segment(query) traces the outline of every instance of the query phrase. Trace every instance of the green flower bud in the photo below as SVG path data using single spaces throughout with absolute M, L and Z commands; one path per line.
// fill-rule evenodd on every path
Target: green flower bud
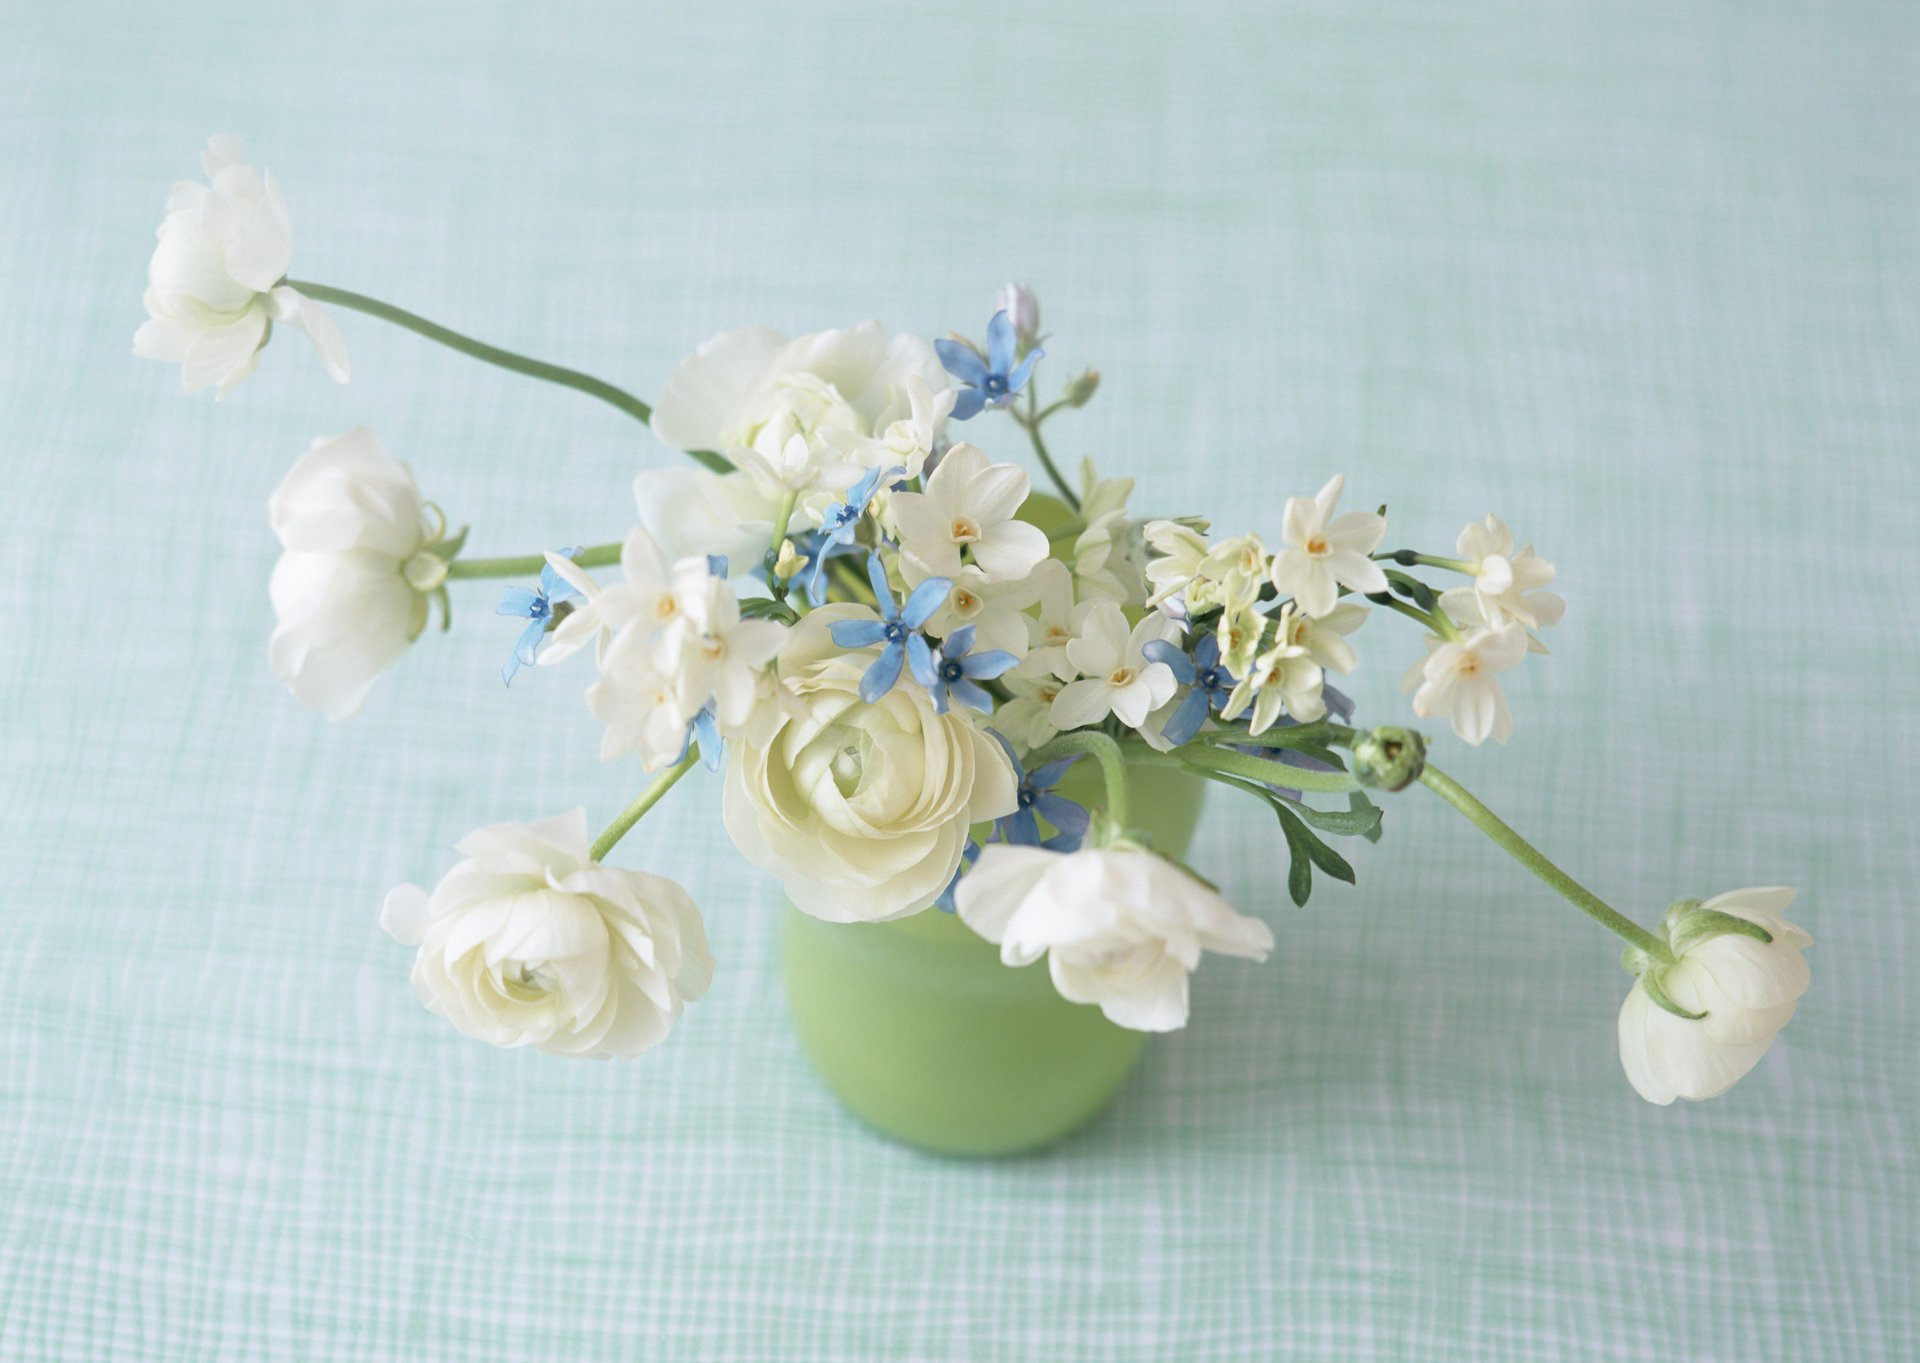
M 1362 736 L 1353 744 L 1352 751 L 1354 774 L 1363 785 L 1395 792 L 1402 790 L 1419 778 L 1425 766 L 1425 738 L 1417 732 L 1393 726 L 1381 726 Z
M 1063 391 L 1062 400 L 1074 408 L 1083 407 L 1096 393 L 1100 383 L 1100 375 L 1097 370 L 1088 369 L 1068 382 Z

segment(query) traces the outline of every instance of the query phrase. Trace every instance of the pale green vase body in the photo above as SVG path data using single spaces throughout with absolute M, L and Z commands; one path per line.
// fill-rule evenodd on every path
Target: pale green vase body
M 829 1087 L 855 1114 L 889 1137 L 928 1151 L 963 1156 L 1004 1155 L 1047 1145 L 1087 1123 L 1109 1103 L 1138 1060 L 1147 1035 L 1115 1026 L 1094 1006 L 1069 1003 L 1055 992 L 1044 961 L 1016 969 L 1001 964 L 998 948 L 977 936 L 955 916 L 934 909 L 883 924 L 833 924 L 787 907 L 783 940 L 783 971 L 795 1026 L 804 1048 Z M 1155 849 L 1183 856 L 1200 814 L 1204 782 L 1182 771 L 1141 767 L 1130 774 L 1131 824 L 1151 835 Z M 1100 778 L 1089 758 L 1070 772 L 1062 792 L 1083 803 L 1099 804 Z

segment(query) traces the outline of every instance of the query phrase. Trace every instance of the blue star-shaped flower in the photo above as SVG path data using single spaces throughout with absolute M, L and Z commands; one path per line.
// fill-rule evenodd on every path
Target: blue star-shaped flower
M 548 565 L 541 569 L 538 592 L 515 586 L 507 587 L 496 609 L 498 615 L 523 617 L 529 621 L 519 636 L 512 655 L 502 669 L 503 682 L 509 685 L 520 667 L 534 664 L 539 647 L 553 617 L 553 607 L 556 602 L 576 597 L 580 594 Z M 577 549 L 569 547 L 558 551 L 564 557 L 571 557 Z
M 1042 847 L 1052 851 L 1067 852 L 1078 850 L 1090 825 L 1090 816 L 1082 806 L 1055 793 L 1054 788 L 1078 758 L 1077 754 L 1048 764 L 1029 774 L 1007 747 L 1016 778 L 1018 804 L 1015 813 L 996 820 L 996 828 L 1000 841 L 1011 844 Z M 1055 837 L 1042 840 L 1038 822 L 1042 817 L 1057 830 Z
M 914 675 L 933 697 L 936 713 L 945 714 L 949 707 L 949 693 L 963 704 L 981 713 L 992 713 L 993 699 L 977 682 L 997 678 L 1017 665 L 1019 660 L 1011 653 L 999 650 L 970 653 L 976 629 L 969 625 L 956 630 L 926 656 L 924 669 L 918 653 L 914 660 Z
M 985 361 L 968 345 L 945 339 L 933 342 L 945 370 L 968 386 L 959 391 L 951 415 L 953 420 L 968 420 L 987 406 L 1002 406 L 1025 387 L 1035 364 L 1045 353 L 1033 348 L 1015 368 L 1016 329 L 1004 309 L 993 316 L 987 329 L 987 357 Z
M 860 648 L 882 643 L 883 651 L 861 677 L 860 698 L 870 705 L 893 688 L 910 653 L 916 677 L 926 675 L 931 668 L 931 648 L 922 632 L 927 621 L 942 606 L 952 587 L 947 578 L 928 578 L 912 591 L 903 607 L 896 606 L 880 554 L 876 551 L 868 556 L 868 574 L 882 619 L 837 621 L 829 627 L 833 642 L 843 648 Z
M 710 700 L 688 723 L 682 748 L 674 763 L 685 760 L 687 752 L 697 740 L 699 744 L 701 764 L 709 771 L 719 771 L 724 755 L 724 743 L 719 733 L 713 704 Z
M 806 587 L 809 598 L 817 601 L 821 599 L 820 579 L 827 559 L 839 546 L 852 546 L 860 522 L 883 478 L 890 480 L 905 475 L 905 467 L 896 467 L 888 470 L 872 469 L 848 490 L 845 501 L 828 505 L 818 535 L 811 537 L 809 549 L 810 562 Z
M 1220 647 L 1216 636 L 1208 633 L 1199 640 L 1190 656 L 1170 642 L 1159 640 L 1148 642 L 1141 651 L 1148 660 L 1167 664 L 1178 682 L 1191 688 L 1185 699 L 1164 726 L 1163 737 L 1173 746 L 1182 746 L 1193 739 L 1210 711 L 1223 709 L 1237 680 L 1220 662 Z

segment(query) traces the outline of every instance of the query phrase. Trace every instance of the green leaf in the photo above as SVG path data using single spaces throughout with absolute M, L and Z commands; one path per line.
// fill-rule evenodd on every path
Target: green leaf
M 781 602 L 768 598 L 751 598 L 740 601 L 739 606 L 742 615 L 748 618 L 765 619 L 774 619 L 790 624 L 795 622 L 798 617 L 792 608 Z
M 1296 906 L 1304 907 L 1309 900 L 1312 886 L 1312 854 L 1307 844 L 1312 836 L 1298 820 L 1291 818 L 1283 808 L 1276 804 L 1274 808 L 1279 817 L 1289 847 L 1290 863 L 1288 882 L 1289 894 Z
M 1357 813 L 1371 810 L 1375 816 L 1373 826 L 1362 835 L 1371 843 L 1378 843 L 1383 833 L 1383 813 L 1371 801 L 1364 792 L 1356 791 L 1350 794 L 1349 803 L 1351 809 Z
M 1289 840 L 1292 841 L 1293 830 L 1297 828 L 1304 849 L 1314 865 L 1330 876 L 1349 884 L 1354 884 L 1357 878 L 1350 864 L 1327 844 L 1312 833 L 1299 821 L 1294 812 L 1283 805 L 1276 805 L 1276 811 L 1284 825 L 1289 825 Z
M 1354 807 L 1344 812 L 1318 809 L 1303 802 L 1280 797 L 1293 814 L 1312 827 L 1339 836 L 1376 836 L 1381 819 L 1381 811 L 1369 803 L 1362 807 Z

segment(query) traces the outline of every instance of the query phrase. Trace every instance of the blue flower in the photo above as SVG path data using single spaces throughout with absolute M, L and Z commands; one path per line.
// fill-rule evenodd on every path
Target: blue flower
M 685 760 L 687 752 L 697 740 L 699 744 L 701 764 L 709 771 L 719 771 L 724 755 L 724 743 L 719 733 L 713 704 L 711 700 L 689 721 L 681 750 L 674 763 Z
M 554 603 L 578 596 L 578 592 L 555 572 L 550 564 L 541 569 L 539 591 L 516 586 L 507 587 L 496 609 L 496 615 L 523 617 L 529 621 L 518 638 L 512 655 L 502 669 L 503 682 L 509 685 L 520 667 L 534 664 L 538 649 L 553 618 Z M 570 558 L 578 550 L 570 547 L 559 550 L 561 556 Z
M 1000 841 L 1011 844 L 1043 847 L 1049 850 L 1067 852 L 1078 850 L 1089 827 L 1090 816 L 1083 807 L 1054 792 L 1054 788 L 1077 759 L 1077 754 L 1048 764 L 1029 774 L 1003 739 L 1015 772 L 1018 804 L 1015 813 L 996 820 L 996 828 Z M 1055 837 L 1042 840 L 1038 818 L 1043 818 L 1057 830 Z
M 810 560 L 806 589 L 809 598 L 816 601 L 821 599 L 820 579 L 828 556 L 839 546 L 852 546 L 859 526 L 883 477 L 889 479 L 906 474 L 903 466 L 886 470 L 872 469 L 849 489 L 845 501 L 828 505 L 818 534 L 810 538 L 808 549 Z
M 1173 746 L 1182 746 L 1194 738 L 1209 712 L 1223 709 L 1236 680 L 1220 662 L 1220 647 L 1216 635 L 1206 634 L 1198 641 L 1190 657 L 1171 642 L 1157 640 L 1147 643 L 1141 652 L 1150 660 L 1167 664 L 1178 682 L 1191 688 L 1184 700 L 1162 729 L 1163 737 Z
M 978 858 L 981 852 L 981 846 L 970 838 L 964 847 L 960 863 L 946 888 L 936 900 L 933 906 L 941 911 L 950 914 L 956 912 L 955 895 L 959 881 Z
M 910 653 L 915 676 L 924 676 L 932 669 L 931 648 L 921 631 L 929 618 L 942 606 L 951 590 L 951 582 L 944 578 L 928 578 L 912 591 L 903 607 L 897 607 L 878 551 L 869 554 L 868 573 L 882 619 L 835 621 L 829 628 L 834 643 L 843 648 L 861 648 L 883 643 L 883 651 L 862 676 L 860 696 L 869 705 L 892 690 Z
M 945 370 L 968 386 L 958 393 L 951 415 L 954 420 L 968 420 L 987 406 L 1002 406 L 1024 388 L 1038 359 L 1043 357 L 1044 351 L 1033 348 L 1015 368 L 1016 330 L 1006 311 L 996 312 L 988 325 L 986 362 L 966 344 L 946 339 L 933 342 Z
M 968 625 L 956 630 L 925 658 L 923 668 L 921 656 L 916 654 L 914 660 L 914 676 L 933 696 L 936 713 L 945 714 L 949 707 L 949 692 L 963 704 L 983 713 L 992 713 L 993 699 L 977 682 L 999 677 L 1017 665 L 1019 660 L 1011 653 L 998 650 L 970 654 L 975 632 L 974 626 Z

